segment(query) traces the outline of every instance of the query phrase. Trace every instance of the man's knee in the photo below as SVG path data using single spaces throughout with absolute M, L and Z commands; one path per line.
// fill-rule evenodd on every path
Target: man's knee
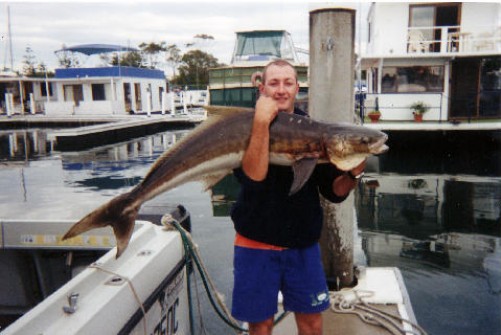
M 249 323 L 249 334 L 252 335 L 271 335 L 272 333 L 274 320 L 275 319 L 271 318 L 264 321 L 260 322 Z
M 296 322 L 298 327 L 299 335 L 322 335 L 322 313 L 315 313 L 311 314 L 305 313 L 295 313 Z

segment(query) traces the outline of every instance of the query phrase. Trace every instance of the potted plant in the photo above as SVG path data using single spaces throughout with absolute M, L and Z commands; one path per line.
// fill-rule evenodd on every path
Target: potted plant
M 377 123 L 381 116 L 381 112 L 378 110 L 372 110 L 367 113 L 369 114 L 367 114 L 370 119 L 372 123 Z
M 381 116 L 381 112 L 379 110 L 379 99 L 377 96 L 375 99 L 375 103 L 374 110 L 369 111 L 368 114 L 367 114 L 370 119 L 372 123 L 377 123 Z
M 423 102 L 421 101 L 420 101 L 413 103 L 410 107 L 412 111 L 413 109 L 414 120 L 417 122 L 422 122 L 423 116 L 423 114 L 427 112 L 428 111 L 430 107 Z

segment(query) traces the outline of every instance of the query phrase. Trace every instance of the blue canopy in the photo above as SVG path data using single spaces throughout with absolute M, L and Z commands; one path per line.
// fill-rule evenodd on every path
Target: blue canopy
M 79 52 L 88 55 L 98 54 L 103 53 L 116 52 L 139 51 L 137 48 L 122 46 L 118 45 L 104 44 L 84 44 L 82 45 L 78 45 L 70 47 L 66 47 L 62 49 L 55 51 L 55 53 L 66 51 L 75 52 Z

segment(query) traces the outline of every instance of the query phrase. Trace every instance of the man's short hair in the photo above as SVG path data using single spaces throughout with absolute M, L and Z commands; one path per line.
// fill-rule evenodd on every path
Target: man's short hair
M 292 68 L 293 69 L 296 80 L 297 82 L 298 78 L 297 72 L 294 66 L 289 62 L 283 59 L 276 59 L 267 64 L 264 68 L 262 72 L 262 77 L 261 77 L 263 85 L 265 83 L 266 79 L 266 73 L 269 67 L 272 66 L 280 66 L 278 67 L 288 66 Z

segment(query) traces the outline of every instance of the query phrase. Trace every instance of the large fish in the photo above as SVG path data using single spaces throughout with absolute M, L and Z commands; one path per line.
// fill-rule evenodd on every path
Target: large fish
M 141 183 L 125 194 L 120 195 L 93 211 L 70 228 L 62 239 L 68 239 L 91 229 L 109 225 L 113 228 L 117 244 L 117 258 L 121 255 L 129 243 L 137 214 L 142 204 L 159 194 L 189 181 L 203 180 L 208 188 L 240 166 L 244 151 L 248 144 L 254 115 L 251 109 L 208 106 L 209 118 L 163 154 L 153 165 Z M 341 170 L 348 171 L 358 165 L 370 155 L 384 153 L 388 148 L 385 144 L 388 135 L 365 127 L 347 124 L 317 122 L 306 117 L 280 112 L 270 127 L 270 163 L 281 165 L 293 165 L 294 179 L 291 189 L 291 194 L 297 192 L 304 184 L 311 174 L 316 164 L 331 162 Z

